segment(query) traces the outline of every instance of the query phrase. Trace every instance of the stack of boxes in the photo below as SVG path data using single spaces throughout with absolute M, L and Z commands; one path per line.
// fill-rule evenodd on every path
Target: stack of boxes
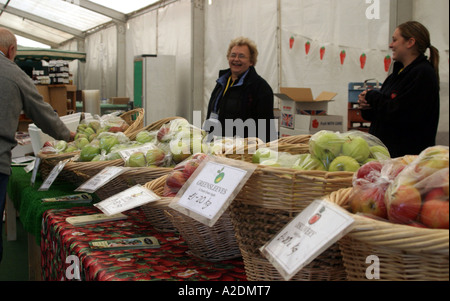
M 338 94 L 333 92 L 322 92 L 318 97 L 314 99 L 310 88 L 294 88 L 280 87 L 280 93 L 273 94 L 281 99 L 280 133 L 280 137 L 285 137 L 297 135 L 304 135 L 313 134 L 319 131 L 324 130 L 336 131 L 343 132 L 343 116 L 333 115 L 327 115 L 328 103 Z

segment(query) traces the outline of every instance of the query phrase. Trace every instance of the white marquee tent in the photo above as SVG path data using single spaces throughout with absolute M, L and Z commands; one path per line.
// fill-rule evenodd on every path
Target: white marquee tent
M 80 90 L 100 89 L 102 97 L 126 96 L 133 100 L 134 72 L 134 57 L 144 54 L 171 55 L 176 57 L 175 78 L 176 114 L 192 121 L 194 111 L 202 111 L 204 116 L 207 103 L 219 70 L 227 68 L 226 51 L 230 40 L 238 36 L 247 36 L 256 42 L 260 54 L 256 69 L 269 83 L 276 93 L 280 87 L 311 87 L 315 96 L 324 90 L 338 92 L 334 102 L 330 103 L 329 113 L 347 117 L 348 82 L 359 82 L 373 78 L 382 82 L 388 74 L 384 59 L 390 52 L 388 45 L 395 27 L 404 21 L 415 20 L 422 22 L 430 31 L 433 45 L 440 50 L 441 108 L 438 143 L 448 145 L 449 105 L 449 0 L 220 0 L 168 0 L 164 1 L 136 0 L 121 1 L 117 0 L 0 0 L 0 26 L 9 28 L 18 35 L 50 46 L 55 49 L 86 53 L 86 62 L 76 61 L 71 63 L 72 73 L 76 74 L 75 83 Z M 164 106 L 164 98 L 154 102 L 154 106 Z M 360 57 L 364 54 L 366 58 L 365 65 L 361 66 Z M 309 52 L 304 48 L 308 42 Z M 340 58 L 344 50 L 345 57 Z

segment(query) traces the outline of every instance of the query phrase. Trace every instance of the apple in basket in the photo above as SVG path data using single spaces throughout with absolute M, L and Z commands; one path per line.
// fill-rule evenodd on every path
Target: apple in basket
M 183 171 L 179 170 L 173 170 L 168 176 L 166 180 L 166 185 L 171 188 L 179 189 L 185 184 L 186 180 Z
M 350 199 L 350 208 L 353 213 L 358 213 L 358 212 L 375 216 L 386 219 L 387 217 L 387 211 L 385 203 L 385 192 L 383 188 L 376 186 L 371 187 L 361 187 L 355 188 L 354 192 Z
M 363 185 L 367 183 L 375 183 L 379 178 L 380 177 L 383 166 L 379 161 L 371 161 L 361 166 L 355 174 L 354 184 L 357 185 Z
M 393 222 L 397 223 L 406 224 L 410 223 L 412 221 L 416 220 L 421 210 L 422 200 L 420 191 L 412 185 L 408 184 L 401 184 L 397 182 L 393 182 L 388 188 L 385 196 L 387 208 L 388 219 Z
M 430 228 L 439 229 L 449 229 L 449 200 L 444 200 L 437 198 L 439 199 L 432 199 L 426 200 L 423 204 L 422 209 L 420 213 L 420 219 L 422 223 L 426 226 Z

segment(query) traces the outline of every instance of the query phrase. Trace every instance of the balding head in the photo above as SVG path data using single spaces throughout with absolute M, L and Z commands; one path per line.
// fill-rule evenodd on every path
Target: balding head
M 15 35 L 9 30 L 5 28 L 1 27 L 0 28 L 0 50 L 4 53 L 6 57 L 13 61 L 15 57 L 17 48 L 17 41 Z

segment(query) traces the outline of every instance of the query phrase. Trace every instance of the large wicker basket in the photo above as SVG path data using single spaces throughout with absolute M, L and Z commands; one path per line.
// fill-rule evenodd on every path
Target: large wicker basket
M 61 177 L 68 181 L 78 181 L 74 184 L 81 184 L 97 174 L 107 167 L 112 166 L 125 166 L 123 159 L 115 159 L 117 160 L 86 162 L 71 161 L 67 163 L 64 169 L 61 173 Z M 127 175 L 136 177 L 135 184 L 144 184 L 166 173 L 168 168 L 135 167 L 126 172 Z M 129 181 L 123 175 L 118 178 L 126 181 L 122 181 L 114 180 L 115 186 L 108 184 L 101 190 L 99 190 L 99 197 L 104 198 L 112 195 L 111 192 L 121 191 L 131 187 L 129 183 L 134 183 Z M 137 133 L 143 130 L 148 130 L 150 131 L 159 129 L 163 125 L 171 121 L 182 117 L 171 117 L 169 118 L 165 118 L 154 122 L 144 128 L 142 128 L 132 133 L 128 134 L 128 138 L 131 140 L 135 140 Z M 112 188 L 110 193 L 107 191 Z
M 129 126 L 124 132 L 124 134 L 128 137 L 129 137 L 133 134 L 142 130 L 144 122 L 145 112 L 143 108 L 135 108 L 137 109 L 130 110 L 120 115 L 119 117 L 121 117 Z
M 234 234 L 234 230 L 228 210 L 220 217 L 213 227 L 209 227 L 169 207 L 168 206 L 173 198 L 163 198 L 159 203 L 153 202 L 143 206 L 144 212 L 149 219 L 154 220 L 160 218 L 159 210 L 163 210 L 170 220 L 175 228 L 180 234 L 186 242 L 191 253 L 195 256 L 204 260 L 211 261 L 221 261 L 241 257 L 241 253 Z M 152 183 L 148 183 L 145 187 L 150 187 L 155 193 L 161 196 L 167 176 L 166 175 Z
M 338 242 L 341 250 L 348 280 L 358 281 L 369 280 L 366 274 L 371 263 L 366 263 L 367 257 L 375 255 L 379 260 L 379 280 L 398 281 L 404 280 L 443 281 L 449 281 L 449 230 L 420 228 L 405 225 L 394 224 L 350 213 L 355 220 L 354 228 Z M 352 188 L 338 190 L 330 194 L 329 200 L 347 209 Z
M 43 179 L 45 179 L 56 165 L 61 161 L 72 158 L 80 154 L 80 150 L 74 152 L 58 154 L 44 154 L 40 153 L 37 155 L 41 160 L 39 167 L 39 171 Z M 139 108 L 137 109 L 131 110 L 124 113 L 119 116 L 130 126 L 124 132 L 125 135 L 131 139 L 130 137 L 135 136 L 134 132 L 136 133 L 142 130 L 144 117 L 144 109 Z M 78 174 L 73 172 L 71 169 L 64 169 L 57 178 L 67 181 L 78 183 L 83 181 L 83 170 L 78 171 Z M 68 163 L 70 168 L 70 161 L 69 163 Z
M 259 165 L 244 187 L 232 203 L 230 207 L 230 212 L 236 236 L 243 258 L 248 280 L 260 281 L 275 280 L 285 280 L 282 276 L 264 256 L 260 253 L 259 248 L 265 244 L 299 213 L 314 201 L 342 188 L 351 186 L 353 173 L 347 172 L 306 171 L 284 168 L 263 166 Z M 294 276 L 291 280 L 333 280 L 340 281 L 345 280 L 346 277 L 341 255 L 337 244 L 334 244 Z M 294 154 L 307 153 L 310 148 L 305 144 L 299 144 L 293 145 L 280 143 L 277 150 Z M 250 162 L 250 156 L 240 156 L 246 161 Z M 227 153 L 226 157 L 237 157 Z
M 157 230 L 163 232 L 175 232 L 176 229 L 166 212 L 170 208 L 168 207 L 173 198 L 162 197 L 160 200 L 146 204 L 141 207 L 147 219 L 153 226 Z M 167 176 L 162 176 L 158 178 L 145 184 L 144 187 L 152 191 L 159 196 L 162 196 L 164 191 L 164 185 L 166 181 Z

